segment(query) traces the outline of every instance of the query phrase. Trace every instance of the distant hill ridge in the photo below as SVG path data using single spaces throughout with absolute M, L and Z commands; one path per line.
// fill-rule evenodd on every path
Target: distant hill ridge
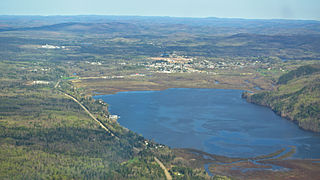
M 0 31 L 29 30 L 63 30 L 60 28 L 67 28 L 67 30 L 82 31 L 89 26 L 93 28 L 88 28 L 94 32 L 98 32 L 112 27 L 117 29 L 113 30 L 127 30 L 132 31 L 133 29 L 140 29 L 141 27 L 149 29 L 151 27 L 156 30 L 166 27 L 168 29 L 172 28 L 177 29 L 182 29 L 187 27 L 188 30 L 203 32 L 209 32 L 223 34 L 227 33 L 232 34 L 240 33 L 259 34 L 320 34 L 320 21 L 310 20 L 295 20 L 267 19 L 248 19 L 226 18 L 202 18 L 170 17 L 158 17 L 136 16 L 81 16 L 0 16 Z M 121 27 L 125 26 L 128 28 L 121 29 Z M 204 27 L 198 29 L 194 27 Z M 73 27 L 75 26 L 81 26 L 79 27 Z
M 103 33 L 110 32 L 115 32 L 127 30 L 128 31 L 134 31 L 132 30 L 138 31 L 139 27 L 133 24 L 127 23 L 116 22 L 104 23 L 85 23 L 73 22 L 70 22 L 66 23 L 62 23 L 50 25 L 46 25 L 37 27 L 15 28 L 7 28 L 0 29 L 0 31 L 62 31 L 81 32 L 85 32 L 83 31 L 90 32 L 95 32 L 95 33 L 99 32 Z

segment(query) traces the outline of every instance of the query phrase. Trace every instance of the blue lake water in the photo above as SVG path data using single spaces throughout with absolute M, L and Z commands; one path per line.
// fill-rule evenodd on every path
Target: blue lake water
M 320 134 L 308 132 L 302 130 L 295 124 L 278 116 L 268 108 L 252 104 L 241 98 L 242 90 L 204 89 L 169 89 L 161 91 L 123 92 L 112 95 L 101 95 L 93 97 L 96 99 L 102 99 L 109 104 L 109 109 L 112 114 L 120 115 L 119 123 L 133 131 L 143 135 L 144 137 L 172 147 L 189 148 L 195 148 L 210 153 L 235 157 L 251 157 L 273 152 L 284 147 L 293 146 L 297 146 L 297 152 L 293 157 L 304 158 L 320 158 Z

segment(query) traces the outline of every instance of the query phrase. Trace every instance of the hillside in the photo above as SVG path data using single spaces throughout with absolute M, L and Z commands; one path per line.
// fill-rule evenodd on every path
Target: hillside
M 63 31 L 67 32 L 86 33 L 115 33 L 113 32 L 138 33 L 140 28 L 133 24 L 125 23 L 109 22 L 111 23 L 77 23 L 69 22 L 67 23 L 62 23 L 58 24 L 41 26 L 37 27 L 30 27 L 18 28 L 0 29 L 0 31 L 52 31 L 56 32 Z
M 54 59 L 60 59 L 67 60 L 74 59 L 76 55 L 82 53 L 103 56 L 110 58 L 132 59 L 132 57 L 157 56 L 164 53 L 170 54 L 174 52 L 175 54 L 188 56 L 208 58 L 217 57 L 221 58 L 238 57 L 276 57 L 286 60 L 314 60 L 319 59 L 320 53 L 320 38 L 319 21 L 269 20 L 255 20 L 233 19 L 205 18 L 136 17 L 84 16 L 39 17 L 27 16 L 17 17 L 11 16 L 0 16 L 0 56 L 8 60 L 17 60 L 11 53 L 33 50 L 32 54 L 38 54 L 40 49 L 36 49 L 37 46 L 47 44 L 65 46 L 76 53 L 70 55 L 70 51 L 63 52 L 57 51 L 53 54 Z M 99 61 L 101 58 L 94 56 Z
M 1 61 L 0 66 L 0 165 L 0 179 L 165 179 L 164 172 L 154 159 L 157 158 L 167 167 L 173 166 L 178 168 L 177 172 L 170 170 L 173 178 L 177 179 L 174 175 L 181 170 L 179 177 L 185 178 L 210 179 L 203 170 L 191 168 L 182 164 L 177 165 L 173 162 L 175 155 L 168 147 L 146 140 L 142 136 L 122 127 L 117 123 L 106 118 L 107 112 L 107 105 L 84 94 L 83 90 L 73 88 L 71 83 L 66 80 L 58 80 L 57 77 L 65 75 L 63 67 L 49 63 L 34 63 L 26 61 L 15 62 Z M 88 115 L 84 109 L 65 93 L 70 94 L 92 113 L 95 118 L 102 122 L 109 131 L 104 129 Z M 44 64 L 50 65 L 50 69 L 44 73 L 35 73 L 27 69 L 43 67 Z
M 270 107 L 278 114 L 288 119 L 297 123 L 303 129 L 312 131 L 316 132 L 320 132 L 320 65 L 307 65 L 280 76 L 277 89 L 273 91 L 268 91 L 256 93 L 244 93 L 243 96 L 250 102 Z

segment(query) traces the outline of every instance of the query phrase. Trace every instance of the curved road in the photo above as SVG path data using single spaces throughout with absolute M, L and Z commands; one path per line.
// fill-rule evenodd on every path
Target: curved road
M 105 125 L 106 124 L 104 124 L 94 116 L 93 115 L 86 107 L 75 98 L 72 96 L 58 89 L 58 91 L 59 91 L 65 95 L 66 96 L 70 98 L 81 106 L 91 118 L 97 122 L 100 126 L 101 127 L 108 132 L 111 136 L 116 137 L 116 139 L 120 139 L 112 133 Z M 54 87 L 56 90 L 60 82 L 59 80 L 55 85 Z
M 61 92 L 66 96 L 70 98 L 81 106 L 91 118 L 97 122 L 101 127 L 109 133 L 109 134 L 117 139 L 120 139 L 112 133 L 102 122 L 95 117 L 93 115 L 85 106 L 72 96 L 59 90 Z M 165 174 L 167 180 L 172 180 L 172 177 L 163 164 L 158 158 L 154 157 L 155 160 L 163 170 Z M 56 89 L 59 83 L 59 80 L 56 85 L 54 86 Z
M 118 137 L 113 134 L 100 120 L 96 119 L 90 111 L 76 99 L 72 96 L 68 94 L 64 93 L 66 96 L 72 99 L 82 107 L 93 120 L 94 120 L 104 129 L 112 136 L 116 137 L 118 140 Z
M 172 180 L 172 176 L 170 174 L 167 170 L 166 168 L 160 160 L 156 157 L 154 157 L 155 160 L 160 166 L 163 170 L 165 174 L 167 180 Z

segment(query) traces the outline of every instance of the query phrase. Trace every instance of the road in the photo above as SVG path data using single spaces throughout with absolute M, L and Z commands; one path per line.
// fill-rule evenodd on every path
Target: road
M 172 180 L 172 177 L 166 168 L 160 160 L 156 157 L 154 157 L 155 160 L 160 166 L 163 170 L 165 174 L 167 180 Z
M 105 130 L 109 133 L 109 134 L 117 139 L 120 139 L 110 131 L 106 126 L 91 113 L 85 106 L 72 96 L 59 90 L 61 92 L 66 96 L 70 98 L 81 106 L 90 117 L 94 120 Z M 154 157 L 155 160 L 163 170 L 165 174 L 167 180 L 172 180 L 172 177 L 163 164 L 158 158 Z M 53 87 L 57 88 L 58 87 L 59 81 L 58 81 L 56 85 Z
M 82 110 L 83 108 L 87 114 L 101 126 L 99 127 L 101 127 L 106 131 L 112 136 L 116 138 L 116 139 L 120 139 L 115 135 L 113 134 L 115 133 L 113 133 L 99 120 L 81 103 L 76 99 L 72 96 L 68 94 L 63 92 L 64 91 L 58 90 L 61 92 L 66 96 L 70 98 L 81 106 Z M 54 87 L 55 88 L 57 88 L 60 82 L 59 80 Z
M 55 85 L 54 88 L 57 88 L 60 82 L 59 80 Z
M 80 105 L 87 113 L 90 117 L 98 123 L 101 127 L 107 131 L 110 135 L 115 137 L 118 138 L 118 137 L 113 134 L 101 121 L 94 117 L 94 115 L 81 103 L 76 99 L 70 95 L 65 93 L 64 94 L 64 95 L 70 98 Z

